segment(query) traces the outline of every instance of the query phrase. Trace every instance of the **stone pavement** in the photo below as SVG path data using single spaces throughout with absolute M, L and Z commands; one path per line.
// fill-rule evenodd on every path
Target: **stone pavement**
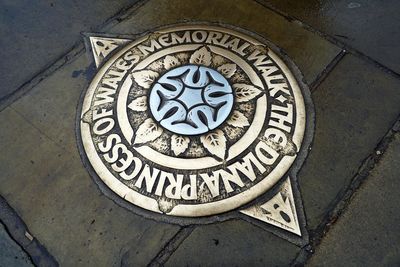
M 2 224 L 0 224 L 0 266 L 19 266 L 23 267 L 28 266 L 33 266 L 28 256 L 14 240 L 12 240 Z
M 384 6 L 373 0 L 360 2 L 340 1 L 334 5 L 329 1 L 306 5 L 301 1 L 294 5 L 289 1 L 218 0 L 212 1 L 151 0 L 140 2 L 113 17 L 116 12 L 135 1 L 118 1 L 110 5 L 101 0 L 79 7 L 60 3 L 65 19 L 57 13 L 45 12 L 41 6 L 9 3 L 5 1 L 4 6 L 16 5 L 18 11 L 2 10 L 9 17 L 24 17 L 15 23 L 3 18 L 1 30 L 7 37 L 1 42 L 5 59 L 0 65 L 4 77 L 0 117 L 0 194 L 14 210 L 7 215 L 1 205 L 0 218 L 8 232 L 29 255 L 34 264 L 41 266 L 58 264 L 62 266 L 143 266 L 149 265 L 186 266 L 282 266 L 293 265 L 332 266 L 399 265 L 398 202 L 400 198 L 396 193 L 400 147 L 397 122 L 400 111 L 400 79 L 398 61 L 396 15 L 388 15 L 400 5 L 393 1 Z M 311 89 L 316 113 L 316 127 L 312 149 L 298 177 L 310 238 L 309 244 L 298 246 L 246 221 L 237 219 L 208 225 L 192 225 L 184 227 L 145 219 L 121 207 L 102 194 L 83 166 L 77 149 L 74 129 L 77 104 L 82 91 L 88 84 L 94 72 L 93 60 L 85 54 L 82 41 L 76 44 L 81 30 L 120 34 L 136 34 L 163 25 L 187 21 L 207 21 L 235 25 L 257 33 L 281 47 L 298 65 Z M 26 263 L 27 257 L 3 231 L 2 251 L 8 251 Z M 23 32 L 36 13 L 49 23 L 33 26 L 31 41 L 27 44 Z M 10 263 L 10 258 L 0 253 L 0 266 L 22 266 L 19 262 Z M 25 53 L 35 54 L 26 61 Z
M 400 250 L 399 246 L 400 238 L 400 226 L 398 222 L 400 218 L 398 205 L 398 189 L 400 185 L 398 177 L 398 168 L 395 167 L 400 165 L 400 135 L 398 132 L 393 138 L 393 140 L 378 164 L 372 171 L 369 178 L 354 195 L 345 213 L 338 220 L 333 228 L 329 231 L 316 251 L 315 256 L 310 259 L 310 266 L 339 266 L 345 264 L 348 266 L 398 266 L 400 261 Z

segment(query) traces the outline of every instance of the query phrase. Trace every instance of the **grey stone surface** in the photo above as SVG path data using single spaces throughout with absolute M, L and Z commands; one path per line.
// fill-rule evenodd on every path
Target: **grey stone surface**
M 372 0 L 353 1 L 345 0 L 334 1 L 326 0 L 302 0 L 298 1 L 284 0 L 264 0 L 288 14 L 295 17 L 317 29 L 334 37 L 378 61 L 382 64 L 400 73 L 400 53 L 398 53 L 398 41 L 400 38 L 399 20 L 398 11 L 400 7 L 400 2 L 395 0 L 380 1 Z
M 65 53 L 81 38 L 80 32 L 85 31 L 90 31 L 104 22 L 120 10 L 137 2 L 139 0 L 127 0 L 109 1 L 105 0 L 91 1 L 56 1 L 4 0 L 0 2 L 0 34 L 2 37 L 0 40 L 1 55 L 0 68 L 2 71 L 2 85 L 0 88 L 0 98 L 12 92 L 28 80 L 35 74 Z
M 239 220 L 234 220 L 221 223 L 199 227 L 184 241 L 167 262 L 165 266 L 288 266 L 297 253 L 300 249 L 294 245 L 278 237 L 247 222 Z
M 3 129 L 0 133 L 0 148 L 2 152 L 0 156 L 0 183 L 7 186 L 0 187 L 0 193 L 18 213 L 28 226 L 31 232 L 48 250 L 62 266 L 118 266 L 130 253 L 137 253 L 138 257 L 130 258 L 129 265 L 143 265 L 152 259 L 158 251 L 178 230 L 177 226 L 159 223 L 142 218 L 122 208 L 103 195 L 92 180 L 80 161 L 76 150 L 72 153 L 59 147 L 46 137 L 41 131 L 30 124 L 10 107 L 0 113 L 0 124 Z
M 16 242 L 9 236 L 4 227 L 0 222 L 0 267 L 26 267 L 33 266 L 29 258 L 26 254 Z
M 299 174 L 299 181 L 309 226 L 312 230 L 320 223 L 323 217 L 332 206 L 335 200 L 345 189 L 363 161 L 374 149 L 377 144 L 394 123 L 400 111 L 400 96 L 399 91 L 400 81 L 392 76 L 367 63 L 349 55 L 344 58 L 317 89 L 313 95 L 316 112 L 316 129 L 312 149 L 306 162 Z
M 126 265 L 133 264 L 144 264 L 156 255 L 165 242 L 176 232 L 176 227 L 149 222 L 147 230 L 147 221 L 125 211 L 100 194 L 95 185 L 80 163 L 75 141 L 74 124 L 77 102 L 82 91 L 87 85 L 94 71 L 87 56 L 80 56 L 43 81 L 1 114 L 10 121 L 16 116 L 21 123 L 10 125 L 5 142 L 8 153 L 20 159 L 13 164 L 9 163 L 9 157 L 4 155 L 4 164 L 9 164 L 4 181 L 12 181 L 9 188 L 0 192 L 19 212 L 33 233 L 62 264 L 95 264 L 103 261 L 110 265 L 122 262 Z M 166 24 L 181 22 L 186 19 L 213 21 L 232 24 L 257 32 L 285 49 L 300 67 L 309 81 L 313 81 L 337 54 L 340 50 L 328 42 L 279 16 L 252 1 L 199 1 L 171 2 L 157 0 L 148 2 L 132 17 L 104 31 L 111 33 L 137 33 Z M 280 256 L 275 253 L 258 263 L 287 263 L 292 260 L 298 248 L 266 232 L 262 232 L 264 239 L 290 249 Z M 221 234 L 226 235 L 232 231 L 236 231 L 239 240 L 237 229 L 248 230 L 257 238 L 259 229 L 243 222 L 236 222 L 233 229 Z M 20 144 L 24 149 L 17 149 L 17 132 L 27 132 L 31 138 Z M 258 257 L 256 261 L 249 259 L 254 263 L 263 257 L 262 251 L 258 250 L 254 255 Z M 96 257 L 98 250 L 106 251 L 100 258 Z M 72 241 L 76 235 L 80 237 L 73 247 Z M 152 239 L 141 238 L 151 232 Z M 118 214 L 107 214 L 107 210 L 111 209 Z M 28 182 L 20 177 L 29 177 L 33 181 Z M 129 228 L 135 235 L 126 234 Z M 63 238 L 62 242 L 54 237 L 56 235 Z M 32 164 L 30 160 L 40 163 Z M 42 194 L 39 199 L 36 194 Z M 36 134 L 29 134 L 32 130 Z M 16 179 L 17 174 L 21 179 Z M 264 250 L 268 247 L 266 243 Z
M 354 195 L 347 209 L 328 233 L 309 262 L 309 266 L 399 266 L 400 262 L 400 209 L 399 205 L 400 201 L 400 196 L 398 192 L 400 185 L 399 177 L 400 173 L 399 167 L 400 163 L 400 135 L 398 133 L 381 160 L 364 183 Z
M 86 56 L 82 55 L 73 61 L 69 62 L 62 70 L 58 71 L 43 81 L 29 92 L 26 96 L 20 99 L 11 105 L 13 109 L 17 110 L 20 114 L 36 127 L 40 129 L 47 136 L 59 146 L 68 150 L 76 152 L 75 123 L 76 111 L 80 95 L 87 85 L 90 79 L 88 75 L 94 71 L 89 67 L 90 62 Z
M 211 1 L 201 0 L 151 0 L 138 10 L 135 15 L 112 28 L 107 31 L 111 33 L 138 33 L 147 31 L 153 28 L 175 23 L 191 21 L 198 21 L 215 22 L 229 24 L 240 27 L 259 34 L 268 39 L 281 48 L 285 50 L 288 54 L 300 68 L 308 82 L 313 82 L 318 75 L 341 50 L 322 38 L 304 29 L 299 25 L 288 21 L 284 18 L 271 11 L 254 1 L 248 0 L 235 1 L 223 0 L 215 0 Z
M 94 71 L 93 66 L 87 56 L 80 56 L 44 80 L 15 103 L 0 113 L 0 173 L 1 193 L 20 215 L 34 235 L 63 266 L 121 266 L 145 266 L 177 231 L 178 227 L 144 219 L 118 206 L 102 194 L 83 167 L 77 150 L 74 131 L 76 108 L 81 92 L 87 85 Z M 364 158 L 369 154 L 397 117 L 400 110 L 399 80 L 348 54 L 319 87 L 314 94 L 317 123 L 313 148 L 299 177 L 308 222 L 311 229 L 316 227 L 348 184 Z M 117 24 L 100 30 L 109 33 L 134 34 L 167 24 L 189 21 L 207 21 L 231 24 L 256 32 L 283 48 L 299 66 L 308 82 L 313 82 L 318 75 L 340 51 L 337 47 L 315 34 L 250 0 L 236 1 L 219 0 L 207 1 L 150 0 L 131 17 Z M 236 220 L 212 225 L 198 227 L 166 263 L 170 266 L 203 266 L 207 262 L 210 266 L 253 265 L 266 266 L 287 265 L 294 259 L 299 248 L 261 229 L 246 222 Z M 24 64 L 17 74 L 10 71 L 0 93 L 5 92 L 34 73 L 40 64 L 48 64 L 53 57 L 78 40 L 79 27 L 95 25 L 115 7 L 98 0 L 99 9 L 98 14 L 84 18 L 92 10 L 80 10 L 79 16 L 67 17 L 73 8 L 84 9 L 90 4 L 82 3 L 69 9 L 70 2 L 57 3 L 60 13 L 48 14 L 59 18 L 54 25 L 46 25 L 47 19 L 43 19 L 36 29 L 47 29 L 39 39 L 33 38 L 35 31 L 24 37 L 15 30 L 9 39 L 0 41 L 1 48 L 14 37 L 16 46 L 39 47 L 31 58 L 26 56 L 26 50 L 8 49 L 22 58 L 19 62 L 7 63 L 8 56 L 0 66 L 4 71 Z M 20 23 L 26 26 L 37 16 L 41 17 L 46 10 L 34 12 L 29 6 L 20 8 L 21 16 L 30 9 L 29 16 Z M 382 262 L 392 263 L 399 251 L 389 251 L 388 258 Z M 0 27 L 0 31 L 8 31 L 10 27 L 3 23 Z M 3 2 L 18 7 L 19 2 Z M 387 219 L 379 225 L 382 229 L 386 222 L 393 223 Z M 58 31 L 66 20 L 66 29 Z M 53 45 L 62 50 L 52 51 Z M 91 22 L 83 23 L 81 19 L 87 19 Z
M 314 81 L 317 75 L 324 69 L 340 50 L 328 42 L 275 14 L 265 9 L 260 5 L 250 0 L 240 1 L 186 1 L 182 2 L 177 0 L 172 1 L 152 0 L 147 3 L 138 10 L 135 15 L 110 28 L 103 29 L 108 33 L 135 34 L 163 25 L 180 22 L 188 18 L 201 21 L 211 21 L 235 24 L 256 32 L 271 40 L 280 47 L 284 48 L 300 67 L 306 77 L 310 82 Z M 87 56 L 80 56 L 57 72 L 43 81 L 25 96 L 11 106 L 36 127 L 41 129 L 50 138 L 55 142 L 66 149 L 75 148 L 74 122 L 78 100 L 82 91 L 87 85 L 95 71 Z M 230 13 L 226 11 L 224 6 L 229 6 Z

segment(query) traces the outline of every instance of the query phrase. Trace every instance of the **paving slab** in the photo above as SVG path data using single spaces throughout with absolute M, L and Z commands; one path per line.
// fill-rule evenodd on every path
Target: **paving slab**
M 375 147 L 396 120 L 400 112 L 400 96 L 399 91 L 400 81 L 392 76 L 385 73 L 372 65 L 353 56 L 347 54 L 338 64 L 318 88 L 313 95 L 316 112 L 316 127 L 312 149 L 306 162 L 299 174 L 299 181 L 308 222 L 309 228 L 315 229 L 329 210 L 333 207 L 335 201 L 344 191 L 366 157 L 373 152 Z
M 309 266 L 398 266 L 400 262 L 400 206 L 399 208 L 400 197 L 398 190 L 400 183 L 399 179 L 400 171 L 398 167 L 400 164 L 400 134 L 397 134 L 387 150 L 378 164 L 364 183 L 358 190 L 353 197 L 347 209 L 327 234 L 309 262 Z
M 301 249 L 296 246 L 274 235 L 248 223 L 240 220 L 234 220 L 216 224 L 198 227 L 194 231 L 181 245 L 178 249 L 167 262 L 165 266 L 288 266 L 297 253 Z
M 2 37 L 0 43 L 2 59 L 0 63 L 0 68 L 2 71 L 2 85 L 0 89 L 0 99 L 10 93 L 29 80 L 35 74 L 69 50 L 81 38 L 80 31 L 90 31 L 102 23 L 122 9 L 137 2 L 137 0 L 122 0 L 110 2 L 106 0 L 94 1 L 56 1 L 5 0 L 0 2 L 0 33 Z
M 4 174 L 0 179 L 8 187 L 0 187 L 0 192 L 18 212 L 34 234 L 48 249 L 62 265 L 146 265 L 177 231 L 178 227 L 144 219 L 118 206 L 102 194 L 82 166 L 76 146 L 74 129 L 77 104 L 82 91 L 88 84 L 94 72 L 94 63 L 84 54 L 70 62 L 38 85 L 0 114 L 0 122 L 4 129 L 0 133 L 1 164 L 0 171 Z M 351 56 L 346 56 L 314 93 L 317 122 L 315 140 L 311 154 L 299 176 L 300 184 L 309 225 L 313 229 L 317 226 L 347 185 L 364 158 L 369 154 L 397 117 L 400 111 L 398 105 L 400 98 L 398 93 L 399 81 L 371 65 Z M 299 66 L 309 84 L 313 82 L 341 50 L 336 46 L 317 35 L 252 1 L 206 1 L 150 0 L 131 17 L 115 25 L 102 29 L 105 33 L 136 34 L 159 26 L 187 21 L 209 21 L 235 25 L 256 32 L 284 49 Z M 288 265 L 296 255 L 299 248 L 247 222 L 239 221 L 231 221 L 218 224 L 198 227 L 172 256 L 168 264 L 172 266 L 186 265 L 189 256 L 194 265 L 204 265 L 204 259 L 215 265 L 222 262 L 226 265 Z
M 0 224 L 0 267 L 28 267 L 33 266 L 28 256 L 21 248 L 9 235 L 1 222 Z
M 400 7 L 400 2 L 395 0 L 383 1 L 367 0 L 357 1 L 341 0 L 337 1 L 321 0 L 305 0 L 301 1 L 279 0 L 264 0 L 268 3 L 282 11 L 310 25 L 314 28 L 330 35 L 390 68 L 400 74 L 400 55 L 398 52 L 398 41 L 400 37 L 400 33 L 398 11 Z
M 139 257 L 130 260 L 130 264 L 144 265 L 153 258 L 161 248 L 178 230 L 177 226 L 159 223 L 142 218 L 122 208 L 101 194 L 99 190 L 82 165 L 76 151 L 74 155 L 58 146 L 30 124 L 11 108 L 6 108 L 0 115 L 0 123 L 3 129 L 0 133 L 1 165 L 0 192 L 15 209 L 28 226 L 31 232 L 48 250 L 62 266 L 118 266 L 123 259 L 131 253 L 138 253 Z
M 271 40 L 287 52 L 299 66 L 308 81 L 312 82 L 335 57 L 341 51 L 337 47 L 297 25 L 289 22 L 281 16 L 267 10 L 257 3 L 249 0 L 241 1 L 186 1 L 182 2 L 178 0 L 170 1 L 153 0 L 148 2 L 137 11 L 135 15 L 109 28 L 103 30 L 108 33 L 125 34 L 137 34 L 166 24 L 177 23 L 189 19 L 194 20 L 230 23 L 254 31 Z M 76 148 L 74 129 L 74 121 L 76 113 L 76 108 L 81 92 L 87 85 L 95 71 L 93 63 L 85 54 L 68 63 L 68 65 L 43 81 L 29 92 L 26 96 L 15 102 L 12 106 L 16 110 L 36 127 L 40 128 L 47 136 L 64 148 Z
M 335 57 L 340 51 L 340 49 L 322 38 L 304 29 L 299 25 L 291 22 L 271 11 L 254 1 L 248 0 L 234 0 L 236 1 L 222 0 L 209 1 L 203 0 L 190 0 L 186 1 L 174 0 L 170 1 L 164 0 L 151 0 L 138 10 L 135 15 L 112 28 L 107 31 L 109 33 L 129 33 L 136 34 L 169 24 L 196 21 L 201 21 L 222 23 L 229 24 L 240 27 L 259 34 L 268 39 L 281 48 L 293 59 L 303 73 L 306 79 L 309 83 L 313 82 L 317 76 Z
M 80 95 L 91 79 L 90 75 L 94 72 L 93 67 L 85 54 L 67 63 L 62 70 L 58 71 L 31 90 L 28 94 L 17 101 L 11 106 L 21 114 L 26 119 L 36 127 L 40 129 L 53 141 L 59 146 L 70 151 L 76 151 L 75 126 L 76 109 Z
M 20 124 L 29 127 L 22 132 L 37 130 L 36 135 L 47 140 L 29 140 L 26 146 L 28 151 L 36 150 L 47 152 L 33 154 L 40 159 L 31 159 L 42 163 L 33 166 L 28 158 L 33 153 L 24 151 L 18 156 L 21 160 L 26 159 L 26 174 L 19 169 L 19 165 L 9 168 L 11 174 L 6 179 L 13 182 L 7 191 L 1 192 L 18 211 L 31 230 L 48 249 L 60 262 L 68 264 L 93 264 L 104 261 L 112 265 L 120 261 L 127 265 L 137 263 L 145 263 L 155 256 L 164 243 L 174 234 L 178 227 L 154 224 L 149 230 L 143 226 L 152 224 L 132 214 L 125 214 L 125 210 L 116 207 L 114 203 L 99 193 L 96 186 L 81 165 L 76 147 L 74 128 L 76 108 L 82 90 L 86 87 L 94 72 L 93 63 L 85 54 L 72 61 L 43 81 L 15 103 L 2 115 L 6 118 L 12 115 L 25 122 Z M 187 1 L 183 2 L 149 1 L 132 17 L 104 31 L 108 33 L 136 34 L 166 24 L 181 22 L 188 19 L 234 24 L 256 32 L 269 39 L 284 49 L 299 65 L 308 81 L 312 82 L 339 53 L 340 49 L 316 35 L 309 32 L 278 15 L 265 9 L 254 1 Z M 251 232 L 257 238 L 259 232 L 267 240 L 273 240 L 268 243 L 290 249 L 281 257 L 267 257 L 260 262 L 289 263 L 297 253 L 298 248 L 268 233 L 245 222 L 236 222 L 234 227 Z M 22 177 L 32 177 L 36 182 L 24 187 L 26 179 L 13 179 L 18 174 Z M 101 214 L 112 208 L 117 214 L 103 219 Z M 101 258 L 96 258 L 96 249 L 108 250 Z M 147 245 L 139 237 L 152 233 L 153 238 L 147 240 Z M 81 237 L 76 245 L 72 248 L 71 241 L 76 234 Z M 49 199 L 55 199 L 52 210 L 47 205 Z M 88 187 L 94 196 L 92 201 L 84 201 L 92 195 L 87 193 Z M 21 131 L 19 123 L 10 134 Z M 258 250 L 255 256 L 259 260 L 263 251 Z M 8 148 L 13 154 L 17 148 L 13 146 Z M 30 168 L 36 168 L 36 173 L 30 174 Z M 127 235 L 128 228 L 132 230 L 133 236 Z M 55 239 L 54 233 L 66 240 Z M 88 253 L 92 253 L 93 257 L 84 256 Z M 50 155 L 61 155 L 59 159 Z M 60 199 L 60 188 L 64 188 L 62 192 Z M 224 234 L 229 235 L 230 229 Z M 113 241 L 115 235 L 118 241 Z

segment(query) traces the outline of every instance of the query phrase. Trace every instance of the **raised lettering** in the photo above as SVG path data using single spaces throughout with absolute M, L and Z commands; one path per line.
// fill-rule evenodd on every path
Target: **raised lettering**
M 259 142 L 256 147 L 255 149 L 256 155 L 263 163 L 267 165 L 271 165 L 275 162 L 279 155 L 279 153 L 274 150 L 264 142 Z
M 291 127 L 287 125 L 286 124 L 286 123 L 291 124 L 293 123 L 293 105 L 288 103 L 286 107 L 275 105 L 271 105 L 271 118 L 277 119 L 275 120 L 270 119 L 269 125 L 276 127 L 290 133 L 291 129 Z
M 121 142 L 121 139 L 119 135 L 115 134 L 112 134 L 108 136 L 106 140 L 101 143 L 98 144 L 99 150 L 104 153 L 109 151 L 112 147 L 114 143 L 114 145 Z
M 114 101 L 114 99 L 112 95 L 114 95 L 116 91 L 114 90 L 116 89 L 111 89 L 103 87 L 100 87 L 97 94 L 96 95 L 96 101 L 94 102 L 94 106 L 102 105 L 103 104 L 110 103 Z
M 165 189 L 165 196 L 169 198 L 176 199 L 181 199 L 181 194 L 183 179 L 183 175 L 179 174 L 176 175 L 176 180 L 174 176 L 174 175 L 170 173 L 162 172 L 161 175 L 165 175 L 168 179 L 170 183 Z
M 113 118 L 103 118 L 101 119 L 96 121 L 93 126 L 93 132 L 97 135 L 103 135 L 110 131 L 114 126 L 115 123 Z
M 171 33 L 171 43 L 173 44 L 175 44 L 180 43 L 178 44 L 185 43 L 189 43 L 191 40 L 190 36 L 190 32 L 188 31 L 187 31 L 181 36 L 183 37 L 180 37 L 176 34 L 175 33 Z
M 251 151 L 243 158 L 243 162 L 236 162 L 228 167 L 228 168 L 232 173 L 237 171 L 238 170 L 246 176 L 249 180 L 253 181 L 256 179 L 256 175 L 252 165 L 253 164 L 256 166 L 261 173 L 263 173 L 267 170 L 265 168 L 260 162 L 254 155 Z
M 210 175 L 212 176 L 210 176 L 206 173 L 201 173 L 200 176 L 202 178 L 209 189 L 212 196 L 213 197 L 215 197 L 219 195 L 220 194 L 219 189 L 219 176 Z
M 145 180 L 146 186 L 146 191 L 149 193 L 151 193 L 153 187 L 160 170 L 153 168 L 153 172 L 152 174 L 148 164 L 146 164 L 143 169 L 138 179 L 135 184 L 136 187 L 141 188 L 142 186 L 143 180 Z
M 152 39 L 151 38 L 150 44 L 149 46 L 139 45 L 138 48 L 142 53 L 144 55 L 148 55 L 148 54 L 153 52 L 157 49 L 161 49 L 162 47 L 156 40 Z
M 195 175 L 190 175 L 190 184 L 186 184 L 182 189 L 182 198 L 186 200 L 193 200 L 197 199 L 197 189 L 196 185 L 197 176 Z
M 133 157 L 132 161 L 134 165 L 132 172 L 129 174 L 126 173 L 126 171 L 121 172 L 120 175 L 123 179 L 127 180 L 131 180 L 135 178 L 139 173 L 142 167 L 142 162 L 139 158 L 135 157 Z M 132 164 L 131 165 L 132 167 Z

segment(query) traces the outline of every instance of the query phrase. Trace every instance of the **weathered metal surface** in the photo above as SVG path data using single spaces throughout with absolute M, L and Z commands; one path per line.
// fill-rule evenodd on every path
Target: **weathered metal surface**
M 294 197 L 291 183 L 289 176 L 284 182 L 281 187 L 278 193 L 268 201 L 264 203 L 258 203 L 255 205 L 240 211 L 242 213 L 278 227 L 301 236 L 301 231 L 296 209 Z
M 83 97 L 78 126 L 78 135 L 81 140 L 84 159 L 89 161 L 97 177 L 109 188 L 122 198 L 134 205 L 156 213 L 181 217 L 206 217 L 232 211 L 252 201 L 270 190 L 288 172 L 300 152 L 307 149 L 303 144 L 307 121 L 307 113 L 303 95 L 307 88 L 292 71 L 294 65 L 285 57 L 281 55 L 276 47 L 264 40 L 260 41 L 249 35 L 229 28 L 210 25 L 186 25 L 167 28 L 143 36 L 127 44 L 116 39 L 112 44 L 122 44 L 116 52 L 96 59 L 96 65 L 102 65 Z M 295 211 L 293 217 L 297 224 L 291 231 L 300 235 Z M 294 206 L 293 195 L 289 203 Z

